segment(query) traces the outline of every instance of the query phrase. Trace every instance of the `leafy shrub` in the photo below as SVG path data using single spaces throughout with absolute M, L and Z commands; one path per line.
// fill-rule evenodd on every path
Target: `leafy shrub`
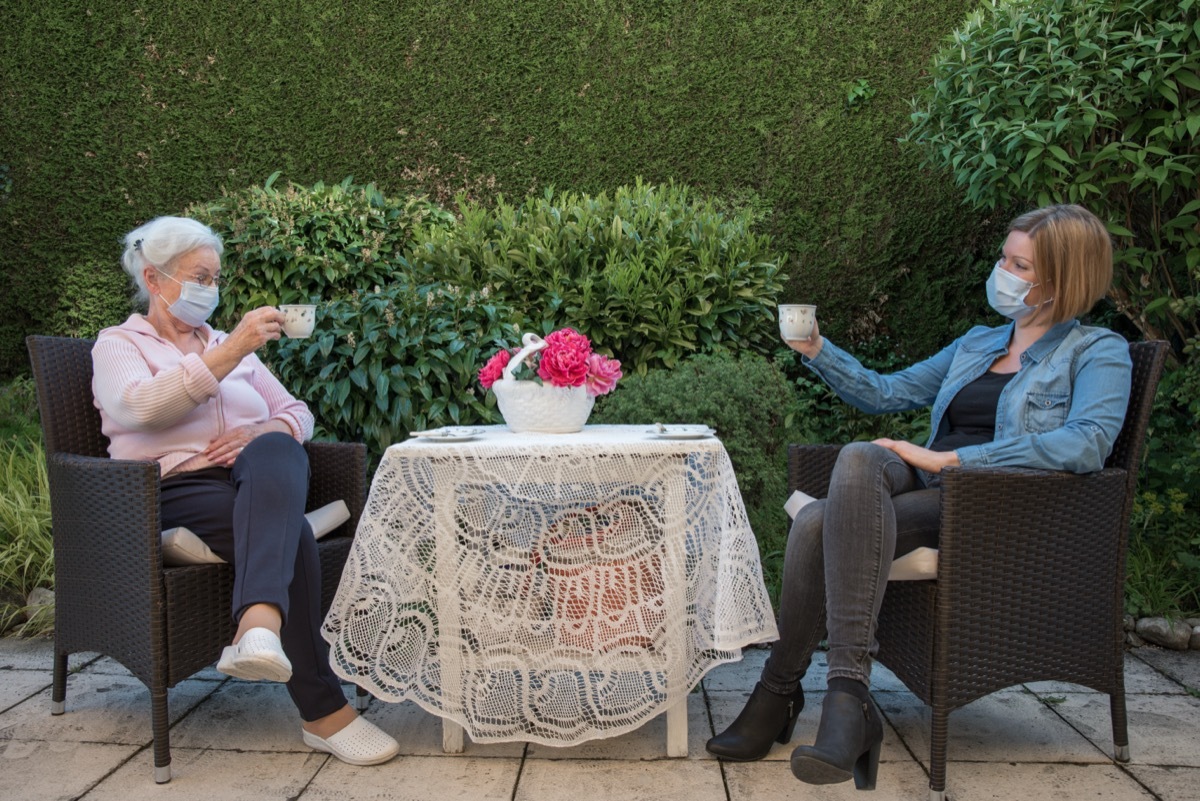
M 1129 549 L 1125 593 L 1126 612 L 1136 616 L 1193 615 L 1200 613 L 1200 517 L 1186 493 L 1176 488 L 1170 488 L 1163 496 L 1153 491 L 1142 492 L 1136 498 L 1132 516 L 1133 532 Z
M 50 523 L 49 496 L 44 452 L 39 441 L 0 440 L 0 587 L 3 597 L 25 598 L 35 587 L 53 588 L 53 552 Z M 0 602 L 0 631 L 4 630 L 23 610 L 20 605 Z M 49 624 L 48 618 L 40 617 L 24 633 L 30 633 Z
M 982 4 L 934 57 L 931 84 L 915 99 L 909 140 L 921 145 L 928 162 L 952 170 L 971 203 L 984 209 L 1080 202 L 1104 220 L 1115 238 L 1117 267 L 1112 295 L 1118 307 L 1148 338 L 1178 338 L 1199 347 L 1200 199 L 1195 195 L 1200 173 L 1200 30 L 1196 24 L 1195 0 L 1034 0 Z
M 500 198 L 494 208 L 464 202 L 460 207 L 462 220 L 457 227 L 431 227 L 417 233 L 411 268 L 430 279 L 477 291 L 488 290 L 531 317 L 533 328 L 544 333 L 569 325 L 587 333 L 597 350 L 620 358 L 627 372 L 643 373 L 654 367 L 677 365 L 687 355 L 727 345 L 766 353 L 776 345 L 772 310 L 783 279 L 779 266 L 784 256 L 772 249 L 770 238 L 751 231 L 756 213 L 750 209 L 724 214 L 713 200 L 694 198 L 688 188 L 674 185 L 653 186 L 638 181 L 635 186 L 593 196 L 549 190 L 514 207 Z
M 289 184 L 283 191 L 273 186 L 280 173 L 273 174 L 262 187 L 251 187 L 208 202 L 194 204 L 183 212 L 209 225 L 222 237 L 227 250 L 220 306 L 213 320 L 216 327 L 231 327 L 246 311 L 262 305 L 332 301 L 391 282 L 394 276 L 408 271 L 403 254 L 415 233 L 425 225 L 442 226 L 453 224 L 453 216 L 435 204 L 418 197 L 395 198 L 386 196 L 372 184 L 356 185 L 349 177 L 334 186 L 319 182 L 310 187 Z
M 115 260 L 106 261 L 94 260 L 77 266 L 62 274 L 58 307 L 51 323 L 51 330 L 58 335 L 75 337 L 94 338 L 102 328 L 122 323 L 134 309 L 131 302 L 132 286 L 129 277 Z
M 681 423 L 706 424 L 716 429 L 729 454 L 753 530 L 758 541 L 768 588 L 777 600 L 789 524 L 783 505 L 787 498 L 786 444 L 810 439 L 812 418 L 777 366 L 758 354 L 724 352 L 692 356 L 673 369 L 655 369 L 623 379 L 614 392 L 599 399 L 589 422 L 614 424 Z
M 481 388 L 475 375 L 498 344 L 521 329 L 518 316 L 502 303 L 478 293 L 438 284 L 417 287 L 404 278 L 376 291 L 358 293 L 319 307 L 313 339 L 283 339 L 267 357 L 290 392 L 307 402 L 317 418 L 318 435 L 346 441 L 364 441 L 375 459 L 394 441 L 412 431 L 438 425 L 499 422 L 494 399 Z

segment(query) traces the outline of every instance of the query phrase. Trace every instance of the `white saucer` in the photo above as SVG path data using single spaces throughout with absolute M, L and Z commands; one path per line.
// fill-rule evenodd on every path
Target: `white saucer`
M 453 427 L 446 428 L 417 433 L 411 436 L 427 441 L 448 443 L 471 441 L 484 432 L 480 429 Z
M 674 426 L 666 426 L 662 432 L 652 428 L 648 433 L 660 439 L 677 440 L 692 440 L 706 438 L 714 436 L 716 432 L 713 429 L 705 427 Z

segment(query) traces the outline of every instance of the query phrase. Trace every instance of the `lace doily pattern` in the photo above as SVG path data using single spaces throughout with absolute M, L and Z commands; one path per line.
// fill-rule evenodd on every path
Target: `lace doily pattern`
M 512 434 L 502 427 L 488 428 L 478 440 L 452 444 L 411 441 L 390 448 L 380 464 L 336 598 L 323 626 L 336 672 L 388 702 L 408 700 L 462 725 L 476 742 L 519 740 L 562 745 L 630 731 L 682 699 L 714 665 L 739 659 L 742 646 L 778 637 L 757 550 L 727 454 L 717 439 L 682 442 L 655 440 L 642 427 L 595 426 L 573 435 Z

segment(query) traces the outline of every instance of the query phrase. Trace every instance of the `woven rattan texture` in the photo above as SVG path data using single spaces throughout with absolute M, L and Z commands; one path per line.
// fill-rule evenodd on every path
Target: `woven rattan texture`
M 35 336 L 27 340 L 35 379 L 47 452 L 55 558 L 56 606 L 54 701 L 66 700 L 66 654 L 89 650 L 113 657 L 145 683 L 150 691 L 156 768 L 170 764 L 166 690 L 215 661 L 234 633 L 231 604 L 234 570 L 226 564 L 163 568 L 161 553 L 157 463 L 110 460 L 91 392 L 91 341 Z M 351 519 L 318 545 L 322 563 L 324 611 L 332 599 L 366 495 L 366 451 L 361 444 L 320 443 L 308 445 L 312 470 L 310 508 L 341 498 L 351 510 Z
M 602 434 L 594 426 L 578 436 L 590 441 L 542 439 L 542 445 L 505 431 L 509 439 L 417 450 L 392 447 L 380 465 L 341 588 L 324 628 L 338 672 L 389 701 L 411 700 L 464 726 L 476 742 L 522 740 L 561 745 L 629 731 L 683 699 L 711 666 L 739 658 L 742 645 L 776 637 L 773 614 L 763 585 L 757 551 L 727 455 L 719 443 L 648 442 L 645 432 Z
M 919 697 L 931 706 L 931 790 L 944 791 L 949 712 L 990 692 L 1019 683 L 1054 679 L 1083 685 L 1110 694 L 1115 746 L 1127 746 L 1121 622 L 1127 531 L 1138 466 L 1154 398 L 1167 351 L 1166 342 L 1146 342 L 1129 346 L 1133 369 L 1130 402 L 1122 432 L 1104 470 L 1091 476 L 1017 469 L 951 469 L 944 472 L 937 580 L 889 583 L 878 623 L 879 658 Z M 790 486 L 820 498 L 825 496 L 838 446 L 793 446 L 788 453 Z

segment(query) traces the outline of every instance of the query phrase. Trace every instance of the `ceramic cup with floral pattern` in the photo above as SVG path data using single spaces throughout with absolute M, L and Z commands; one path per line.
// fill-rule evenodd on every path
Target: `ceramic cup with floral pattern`
M 285 304 L 278 307 L 284 316 L 283 331 L 289 338 L 308 338 L 314 330 L 316 305 L 302 304 Z

